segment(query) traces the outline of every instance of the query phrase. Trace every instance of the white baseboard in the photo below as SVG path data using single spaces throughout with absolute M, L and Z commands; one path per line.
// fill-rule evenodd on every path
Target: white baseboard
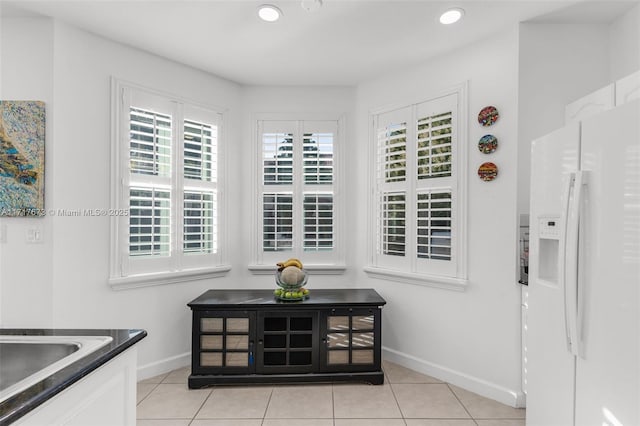
M 191 352 L 185 353 L 170 357 L 138 367 L 137 372 L 137 380 L 140 381 L 162 374 L 170 372 L 170 371 L 190 365 L 191 361 Z
M 499 385 L 451 369 L 440 365 L 435 364 L 387 347 L 382 347 L 383 359 L 390 361 L 423 374 L 425 374 L 488 398 L 513 407 L 520 408 L 525 406 L 525 396 L 523 392 L 511 390 Z

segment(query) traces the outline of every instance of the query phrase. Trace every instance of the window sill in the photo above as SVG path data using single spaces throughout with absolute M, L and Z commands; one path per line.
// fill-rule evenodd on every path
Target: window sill
M 230 264 L 221 266 L 186 270 L 182 271 L 153 273 L 114 278 L 110 278 L 108 282 L 112 289 L 117 290 L 121 290 L 144 287 L 170 284 L 214 278 L 225 276 L 231 268 Z
M 338 275 L 343 274 L 346 270 L 346 265 L 330 264 L 310 265 L 306 264 L 303 269 L 311 275 Z M 254 275 L 270 275 L 275 273 L 276 269 L 275 265 L 250 264 L 248 267 L 249 271 Z
M 414 273 L 410 273 L 394 270 L 368 266 L 363 269 L 369 277 L 396 281 L 408 284 L 432 287 L 455 291 L 465 291 L 468 285 L 468 280 L 464 279 Z

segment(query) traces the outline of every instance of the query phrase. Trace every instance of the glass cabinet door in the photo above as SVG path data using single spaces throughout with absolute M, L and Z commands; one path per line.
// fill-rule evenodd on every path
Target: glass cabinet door
M 322 317 L 323 327 L 322 331 L 323 337 L 323 345 L 321 357 L 325 371 L 368 371 L 380 369 L 380 310 L 376 308 L 364 308 L 360 309 L 334 309 L 325 312 Z
M 245 373 L 252 371 L 254 367 L 254 359 L 255 313 L 249 312 L 203 312 L 194 316 L 194 335 L 195 343 L 192 358 L 193 374 Z

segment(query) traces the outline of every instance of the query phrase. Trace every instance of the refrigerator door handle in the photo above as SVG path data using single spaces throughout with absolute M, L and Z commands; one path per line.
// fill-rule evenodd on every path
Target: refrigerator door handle
M 565 262 L 565 299 L 566 319 L 568 327 L 568 332 L 571 354 L 579 356 L 578 307 L 578 298 L 579 240 L 580 221 L 584 184 L 584 175 L 582 171 L 576 171 L 572 178 L 573 184 L 573 195 L 568 212 L 566 233 Z
M 576 255 L 575 262 L 575 275 L 576 307 L 576 334 L 575 355 L 585 359 L 583 340 L 584 314 L 584 289 L 582 283 L 582 276 L 583 252 L 582 248 L 585 240 L 585 231 L 583 211 L 585 192 L 587 190 L 589 173 L 588 171 L 580 171 L 580 179 L 576 181 L 577 189 L 575 200 L 575 207 L 577 218 L 577 238 L 575 244 Z
M 571 191 L 575 181 L 575 173 L 570 173 L 564 182 L 564 186 L 562 194 L 563 203 L 561 217 L 561 223 L 559 243 L 558 276 L 558 284 L 563 293 L 563 306 L 565 322 L 565 333 L 567 348 L 568 352 L 572 352 L 572 337 L 570 331 L 571 320 L 569 314 L 568 302 L 569 300 L 568 296 L 566 275 L 567 265 L 567 241 L 569 220 L 571 201 Z

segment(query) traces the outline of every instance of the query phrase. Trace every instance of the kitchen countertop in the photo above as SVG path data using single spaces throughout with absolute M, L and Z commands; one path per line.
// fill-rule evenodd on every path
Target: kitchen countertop
M 93 371 L 106 363 L 142 339 L 147 335 L 146 331 L 134 329 L 0 329 L 0 335 L 7 336 L 111 336 L 113 340 L 103 347 L 83 357 L 21 392 L 0 403 L 0 426 L 9 425 Z

